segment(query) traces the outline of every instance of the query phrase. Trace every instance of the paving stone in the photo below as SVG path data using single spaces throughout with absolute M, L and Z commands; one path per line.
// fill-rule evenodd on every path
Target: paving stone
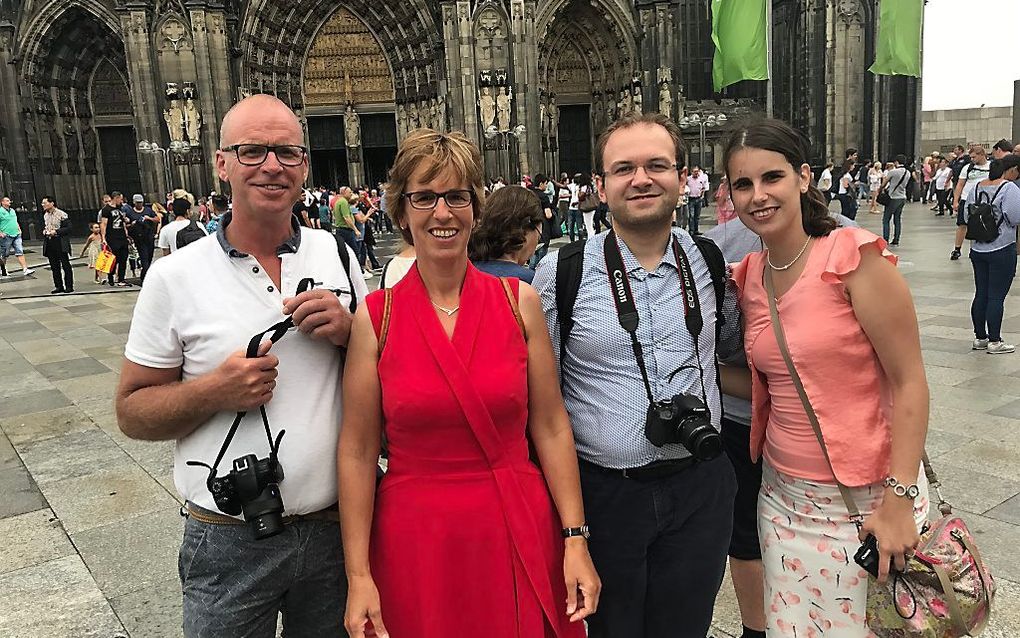
M 100 316 L 105 312 L 109 311 L 110 308 L 104 304 L 100 303 L 85 303 L 68 306 L 68 311 L 77 315 L 85 315 L 89 317 Z
M 15 638 L 124 638 L 127 634 L 79 556 L 73 555 L 17 570 L 0 576 L 0 636 Z
M 0 538 L 5 539 L 0 545 L 0 574 L 6 573 L 66 556 L 75 554 L 75 549 L 52 512 L 47 508 L 15 516 L 0 519 Z
M 990 410 L 990 414 L 1018 419 L 1020 419 L 1020 400 L 1016 400 L 1007 404 L 999 406 L 994 409 Z
M 942 455 L 952 451 L 968 442 L 972 441 L 973 437 L 937 429 L 933 427 L 928 428 L 925 448 L 930 458 L 934 459 L 938 458 Z
M 81 358 L 85 354 L 58 338 L 51 338 L 22 342 L 14 345 L 24 358 L 34 365 Z
M 42 325 L 32 321 L 30 325 L 5 326 L 0 333 L 0 337 L 11 343 L 17 343 L 47 338 L 52 338 L 56 336 L 54 333 Z
M 987 414 L 954 407 L 932 405 L 929 414 L 929 421 L 930 427 L 971 437 L 1001 442 L 1012 440 L 1020 440 L 1020 419 Z
M 981 513 L 993 508 L 1020 492 L 1020 481 L 1004 478 L 987 472 L 982 467 L 966 466 L 951 462 L 944 455 L 931 461 L 942 484 L 943 496 L 956 508 Z M 934 506 L 937 499 L 933 492 L 931 498 Z
M 0 427 L 14 445 L 20 445 L 27 442 L 37 441 L 97 427 L 77 406 L 69 407 L 26 415 L 10 417 L 0 420 Z
M 12 470 L 23 467 L 23 464 L 15 449 L 6 435 L 0 434 L 0 471 L 7 470 Z
M 181 638 L 183 621 L 181 587 L 178 579 L 174 578 L 151 587 L 110 599 L 110 604 L 130 636 L 146 638 Z
M 985 516 L 1020 526 L 1020 493 L 984 513 Z
M 126 336 L 129 332 L 130 328 L 130 321 L 124 321 L 122 322 L 107 323 L 99 324 L 105 329 L 112 333 Z
M 18 310 L 23 311 L 42 309 L 53 309 L 57 307 L 54 304 L 47 300 L 12 300 L 11 302 Z
M 175 445 L 175 441 L 144 441 L 130 439 L 117 430 L 116 434 L 109 435 L 119 447 L 152 476 L 157 477 L 167 473 L 172 473 L 174 464 L 173 454 Z M 176 490 L 171 487 L 171 492 L 176 494 Z
M 44 494 L 55 514 L 59 516 L 65 529 L 72 534 L 155 511 L 177 507 L 177 501 L 169 495 L 164 488 L 137 465 L 133 465 L 105 470 L 81 477 L 68 479 L 45 485 Z
M 964 381 L 954 386 L 963 389 L 997 393 L 1004 397 L 1009 396 L 1020 399 L 1020 382 L 1015 378 L 1010 376 L 992 375 L 982 375 L 973 379 Z
M 36 370 L 50 380 L 55 381 L 70 379 L 93 375 L 104 374 L 108 371 L 101 363 L 90 357 L 81 358 L 36 365 Z
M 70 401 L 58 391 L 54 389 L 36 391 L 18 396 L 16 400 L 0 401 L 0 420 L 8 417 L 46 411 L 71 405 Z
M 115 469 L 134 465 L 134 461 L 116 445 L 105 432 L 96 427 L 82 431 L 69 433 L 65 435 L 23 445 L 19 450 L 22 460 L 31 473 L 37 484 L 41 486 L 71 478 L 87 476 L 103 470 Z
M 112 402 L 119 377 L 119 373 L 111 371 L 108 367 L 97 361 L 98 369 L 95 373 L 75 378 L 53 382 L 54 387 L 71 400 L 76 402 L 90 401 L 100 399 L 108 399 Z
M 18 397 L 44 390 L 55 390 L 54 386 L 41 374 L 33 368 L 19 373 L 5 374 L 0 385 L 0 401 L 19 400 Z
M 982 373 L 976 371 L 962 370 L 954 368 L 926 364 L 925 367 L 927 382 L 931 385 L 956 386 L 972 379 L 983 377 Z
M 166 574 L 175 574 L 177 567 L 178 554 L 183 534 L 184 519 L 180 515 L 178 507 L 169 508 L 73 534 L 71 538 L 100 588 L 108 599 L 151 587 L 166 579 Z
M 977 412 L 996 413 L 996 409 L 1016 401 L 1016 397 L 1000 395 L 992 392 L 944 386 L 932 387 L 930 389 L 930 397 L 932 405 L 963 408 Z M 1008 413 L 1003 416 L 1012 416 Z
M 0 492 L 3 496 L 0 500 L 0 519 L 38 510 L 47 507 L 47 502 L 32 479 L 28 471 L 20 465 L 10 469 L 0 470 Z M 0 636 L 5 635 L 0 632 Z

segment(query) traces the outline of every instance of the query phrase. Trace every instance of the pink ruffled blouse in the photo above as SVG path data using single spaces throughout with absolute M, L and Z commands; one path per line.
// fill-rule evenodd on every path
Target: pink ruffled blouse
M 776 302 L 793 361 L 818 420 L 838 480 L 848 486 L 865 486 L 882 480 L 888 471 L 891 441 L 891 396 L 883 369 L 869 339 L 857 320 L 842 279 L 858 267 L 863 250 L 877 250 L 894 265 L 898 259 L 886 251 L 886 241 L 860 228 L 838 228 L 826 237 L 816 238 L 801 277 Z M 808 480 L 832 482 L 832 478 L 774 338 L 763 277 L 766 260 L 764 251 L 747 255 L 733 270 L 743 315 L 745 348 L 752 375 L 752 409 L 751 458 L 757 459 L 765 452 L 766 460 L 782 472 Z

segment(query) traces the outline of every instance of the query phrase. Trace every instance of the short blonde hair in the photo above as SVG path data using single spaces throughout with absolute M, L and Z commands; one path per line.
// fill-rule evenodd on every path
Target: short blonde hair
M 473 194 L 473 216 L 477 219 L 484 200 L 484 180 L 481 155 L 477 147 L 461 132 L 441 133 L 432 129 L 424 128 L 413 131 L 404 139 L 390 171 L 384 194 L 387 211 L 391 219 L 400 229 L 401 235 L 409 245 L 413 245 L 413 238 L 405 223 L 407 201 L 404 195 L 408 181 L 415 172 L 424 167 L 423 181 L 430 181 L 445 171 L 452 171 L 456 177 L 465 181 Z

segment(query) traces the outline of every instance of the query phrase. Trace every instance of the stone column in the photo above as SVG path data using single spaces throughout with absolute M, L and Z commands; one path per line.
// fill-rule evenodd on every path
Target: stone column
M 33 202 L 37 203 L 29 157 L 19 93 L 18 65 L 11 61 L 14 44 L 15 26 L 9 23 L 2 23 L 0 27 L 0 86 L 8 87 L 0 93 L 0 119 L 6 132 L 8 156 L 13 184 L 13 190 L 10 195 L 14 205 Z
M 639 31 L 638 35 L 639 55 L 639 66 L 633 70 L 641 82 L 641 90 L 642 112 L 657 111 L 658 105 L 657 99 L 658 95 L 654 70 L 658 68 L 661 52 L 661 42 L 659 38 L 659 29 L 656 23 L 656 7 L 648 6 L 639 9 Z
M 1014 86 L 1012 132 L 1012 140 L 1015 145 L 1020 143 L 1020 78 L 1014 82 Z
M 124 42 L 128 74 L 128 80 L 137 141 L 145 139 L 159 141 L 163 139 L 161 130 L 162 118 L 159 106 L 159 89 L 156 81 L 148 10 L 130 4 L 127 9 L 120 12 L 121 26 Z M 163 173 L 162 160 L 158 155 L 153 155 L 147 162 L 137 155 L 142 168 L 141 173 L 143 191 L 157 202 L 168 189 Z
M 865 106 L 864 101 L 865 64 L 864 57 L 864 9 L 859 0 L 849 0 L 828 7 L 827 52 L 826 59 L 831 66 L 826 75 L 827 153 L 832 158 L 842 158 L 846 148 L 861 148 L 864 137 L 862 119 Z
M 661 85 L 659 75 L 659 69 L 675 69 L 673 62 L 677 46 L 676 38 L 679 34 L 679 30 L 674 28 L 672 3 L 666 2 L 658 2 L 654 8 L 654 22 L 656 27 L 657 55 L 652 66 L 645 67 L 650 70 L 655 68 L 655 77 L 651 77 L 651 85 L 645 93 L 647 110 L 658 111 Z M 673 113 L 667 114 L 672 117 L 677 111 L 676 101 L 679 96 L 676 87 L 680 80 L 675 73 L 670 71 L 671 78 L 668 83 L 673 99 Z
M 229 41 L 226 28 L 227 20 L 224 10 L 220 7 L 207 6 L 203 0 L 188 0 L 197 70 L 196 84 L 203 125 L 201 139 L 204 161 L 202 186 L 212 185 L 212 190 L 221 191 L 222 187 L 213 163 L 214 151 L 218 146 L 219 126 L 224 116 L 234 102 L 235 92 L 233 88 L 237 83 L 231 77 Z M 203 188 L 201 192 L 206 192 L 209 188 Z
M 534 88 L 538 86 L 537 40 L 535 19 L 536 9 L 535 0 L 511 0 L 511 32 L 514 45 L 513 51 L 514 77 L 514 111 L 516 115 L 516 123 L 525 125 L 525 132 L 517 139 L 516 150 L 521 174 L 534 176 L 535 172 L 543 170 L 541 158 L 541 129 L 539 99 L 538 91 Z
M 459 123 L 466 136 L 482 149 L 483 142 L 478 133 L 477 99 L 477 75 L 475 71 L 473 46 L 471 40 L 471 4 L 469 0 L 449 0 L 442 3 L 443 31 L 449 88 L 448 99 L 448 109 L 451 122 L 455 124 L 452 130 L 456 130 Z

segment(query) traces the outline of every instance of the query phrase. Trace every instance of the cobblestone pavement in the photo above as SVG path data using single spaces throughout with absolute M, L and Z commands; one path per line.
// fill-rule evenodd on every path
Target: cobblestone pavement
M 0 510 L 0 637 L 103 637 L 158 638 L 180 636 L 180 591 L 175 569 L 183 522 L 172 482 L 171 444 L 130 441 L 117 429 L 111 397 L 115 385 L 137 290 L 115 291 L 92 284 L 89 270 L 75 268 L 78 295 L 49 297 L 49 271 L 41 269 L 32 277 L 0 280 Z M 996 356 L 970 351 L 971 268 L 967 259 L 948 261 L 953 225 L 917 204 L 907 207 L 902 245 L 896 249 L 915 298 L 931 392 L 931 413 L 928 449 L 946 484 L 946 494 L 968 520 L 999 583 L 996 614 L 985 636 L 1001 638 L 1020 636 L 1020 560 L 1014 552 L 1020 540 L 1020 354 Z M 739 635 L 739 619 L 729 582 L 723 587 L 717 609 L 716 636 Z M 1020 286 L 1015 286 L 1006 304 L 1006 339 L 1020 340 Z M 862 213 L 860 220 L 867 229 L 880 230 L 879 216 Z M 394 251 L 392 239 L 381 246 L 380 256 Z

